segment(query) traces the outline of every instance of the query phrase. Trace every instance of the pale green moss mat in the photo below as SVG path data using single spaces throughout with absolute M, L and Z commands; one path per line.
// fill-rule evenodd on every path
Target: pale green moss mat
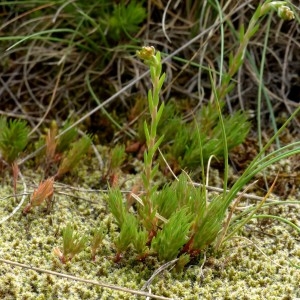
M 118 265 L 113 262 L 114 248 L 111 240 L 117 236 L 117 228 L 112 217 L 108 212 L 102 193 L 78 191 L 56 183 L 55 196 L 52 210 L 48 215 L 44 210 L 45 206 L 35 208 L 25 217 L 20 210 L 10 219 L 1 225 L 0 250 L 0 258 L 18 262 L 40 268 L 137 290 L 141 289 L 144 284 L 162 264 L 157 262 L 156 258 L 150 257 L 144 262 L 135 261 L 133 253 L 127 253 Z M 294 299 L 300 296 L 300 270 L 290 264 L 300 265 L 300 247 L 299 234 L 287 226 L 272 221 L 258 224 L 254 221 L 246 226 L 242 237 L 232 239 L 215 258 L 207 253 L 206 262 L 201 269 L 202 261 L 195 261 L 181 273 L 168 269 L 159 274 L 150 285 L 151 293 L 175 299 Z M 141 299 L 142 297 L 97 286 L 65 279 L 1 263 L 0 272 L 0 299 Z M 62 247 L 61 229 L 70 221 L 76 225 L 76 230 L 83 234 L 88 234 L 92 240 L 92 230 L 103 221 L 108 232 L 102 246 L 98 251 L 95 262 L 91 261 L 89 243 L 85 250 L 64 266 L 52 253 L 54 247 Z M 8 215 L 18 203 L 14 198 L 4 198 L 12 194 L 12 188 L 2 185 L 0 192 L 0 219 Z M 272 213 L 283 216 L 300 226 L 300 207 L 291 205 L 272 208 Z M 25 179 L 30 191 L 32 191 L 30 176 L 25 174 Z M 88 183 L 93 180 L 89 176 Z M 36 177 L 35 184 L 40 181 Z

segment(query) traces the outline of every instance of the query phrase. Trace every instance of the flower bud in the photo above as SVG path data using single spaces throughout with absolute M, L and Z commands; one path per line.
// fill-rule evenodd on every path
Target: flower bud
M 137 55 L 140 59 L 145 60 L 147 61 L 152 59 L 155 54 L 155 48 L 152 46 L 143 46 L 141 50 L 136 52 Z
M 289 21 L 294 19 L 295 18 L 294 13 L 288 6 L 282 5 L 283 6 L 278 7 L 278 12 L 277 10 L 278 15 L 281 19 Z

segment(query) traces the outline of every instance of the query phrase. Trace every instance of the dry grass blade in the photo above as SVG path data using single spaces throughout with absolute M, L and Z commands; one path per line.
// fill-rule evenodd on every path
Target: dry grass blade
M 130 197 L 134 198 L 135 200 L 143 206 L 144 206 L 144 204 L 141 198 L 137 195 L 132 192 L 130 193 Z M 169 222 L 168 221 L 167 219 L 160 215 L 161 214 L 156 213 L 155 216 L 156 217 L 165 223 Z
M 147 289 L 152 282 L 158 274 L 165 270 L 171 266 L 173 266 L 179 259 L 177 258 L 173 260 L 166 263 L 157 269 L 147 281 L 143 286 L 141 290 L 143 290 Z

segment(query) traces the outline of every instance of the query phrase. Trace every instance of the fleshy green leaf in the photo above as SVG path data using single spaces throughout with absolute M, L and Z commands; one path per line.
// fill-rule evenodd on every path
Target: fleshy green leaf
M 186 208 L 185 208 L 175 212 L 164 226 L 162 230 L 158 232 L 156 236 L 153 239 L 151 245 L 151 249 L 157 252 L 160 260 L 168 261 L 176 258 L 184 244 L 187 242 L 187 237 L 191 224 L 191 216 L 188 212 Z
M 7 121 L 6 118 L 0 118 L 0 148 L 2 156 L 6 162 L 10 164 L 14 162 L 18 157 L 20 153 L 24 150 L 28 142 L 30 129 L 27 127 L 27 123 L 22 120 L 11 120 Z

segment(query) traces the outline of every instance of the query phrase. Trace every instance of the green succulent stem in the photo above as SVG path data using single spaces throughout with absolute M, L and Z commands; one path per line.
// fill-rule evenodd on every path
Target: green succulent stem
M 157 139 L 157 128 L 164 109 L 164 103 L 159 104 L 160 94 L 165 78 L 165 73 L 162 74 L 162 65 L 160 52 L 155 52 L 154 47 L 144 47 L 139 51 L 137 51 L 137 56 L 141 59 L 150 67 L 150 71 L 152 86 L 152 90 L 149 90 L 148 95 L 148 105 L 151 118 L 150 125 L 145 121 L 144 124 L 144 130 L 146 139 L 147 151 L 144 152 L 144 171 L 143 182 L 145 191 L 145 195 L 143 199 L 144 203 L 145 213 L 149 216 L 153 215 L 153 209 L 151 200 L 152 196 L 156 189 L 152 185 L 153 179 L 158 169 L 158 165 L 153 168 L 153 161 L 156 152 L 163 139 L 163 136 Z

